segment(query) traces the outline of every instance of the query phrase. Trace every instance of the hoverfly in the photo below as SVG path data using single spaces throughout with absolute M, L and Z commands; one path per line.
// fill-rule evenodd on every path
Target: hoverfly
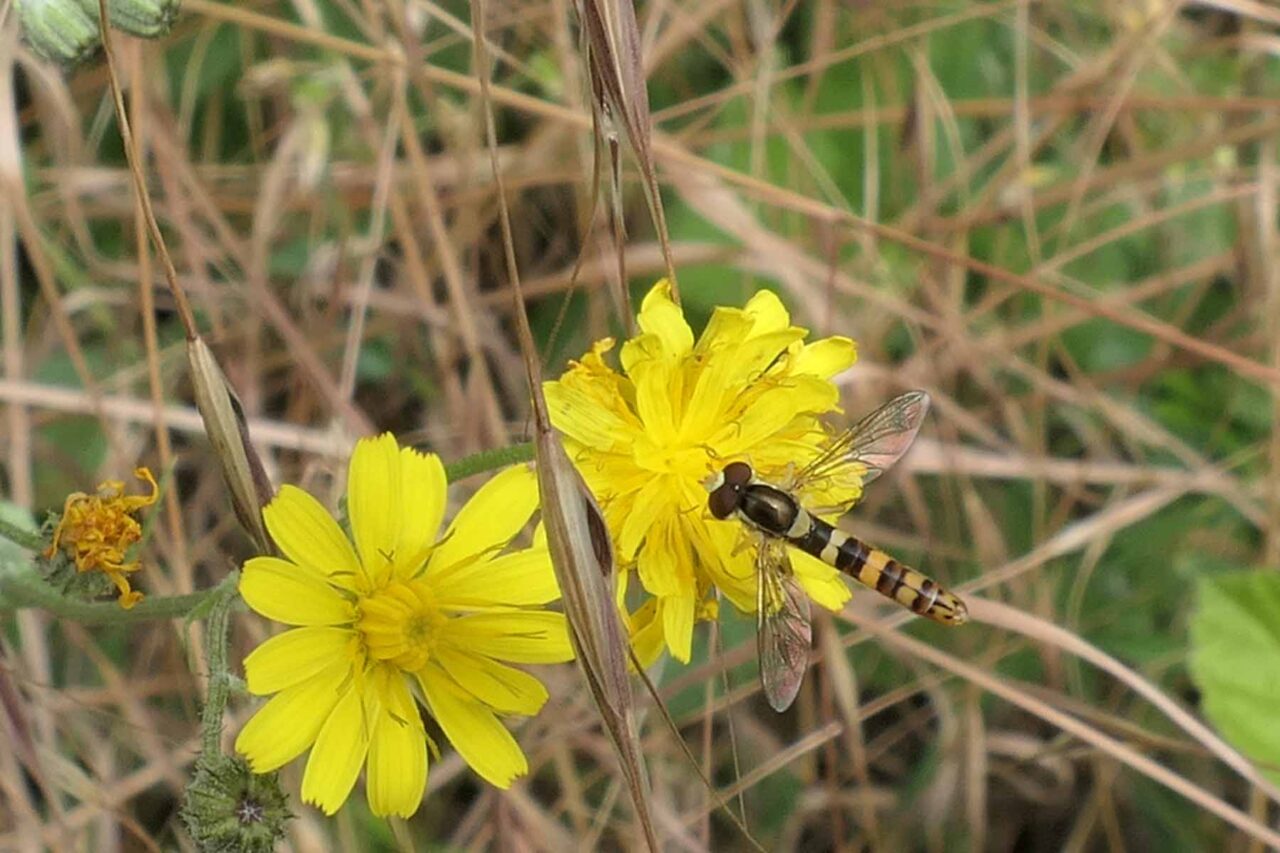
M 931 579 L 835 527 L 805 509 L 792 493 L 852 462 L 863 466 L 862 484 L 872 482 L 904 455 L 916 436 L 929 407 L 929 397 L 924 391 L 913 391 L 894 398 L 830 440 L 816 457 L 792 476 L 786 489 L 758 478 L 748 462 L 732 461 L 708 482 L 710 513 L 719 520 L 735 516 L 756 533 L 757 637 L 761 684 L 771 707 L 782 712 L 794 702 L 806 669 L 812 639 L 809 599 L 794 577 L 787 550 L 788 546 L 802 550 L 919 615 L 947 625 L 960 625 L 968 619 L 965 603 Z

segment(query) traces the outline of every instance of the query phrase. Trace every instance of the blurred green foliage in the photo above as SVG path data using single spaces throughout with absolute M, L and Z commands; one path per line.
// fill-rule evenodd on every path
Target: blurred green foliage
M 1208 717 L 1230 740 L 1251 756 L 1274 782 L 1280 783 L 1280 726 L 1275 725 L 1280 706 L 1280 574 L 1269 572 L 1239 572 L 1199 580 L 1196 611 L 1190 623 L 1192 648 L 1189 661 L 1192 675 L 1202 694 L 1201 704 Z

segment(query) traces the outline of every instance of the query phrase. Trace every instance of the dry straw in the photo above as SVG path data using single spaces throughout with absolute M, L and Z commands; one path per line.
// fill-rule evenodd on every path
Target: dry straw
M 501 170 L 497 158 L 497 144 L 489 87 L 490 70 L 484 26 L 486 2 L 473 3 L 473 40 L 484 105 L 486 138 L 497 192 L 507 272 L 511 285 L 519 340 L 533 407 L 534 448 L 542 512 L 553 563 L 579 665 L 605 729 L 616 752 L 646 843 L 651 850 L 660 850 L 627 671 L 627 638 L 612 596 L 615 569 L 613 549 L 600 508 L 564 451 L 560 434 L 552 427 L 543 393 L 539 357 L 525 309 Z

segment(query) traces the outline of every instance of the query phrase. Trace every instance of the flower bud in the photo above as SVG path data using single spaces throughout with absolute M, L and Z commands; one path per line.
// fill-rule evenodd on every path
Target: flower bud
M 288 810 L 288 799 L 280 787 L 277 773 L 254 774 L 242 758 L 204 753 L 196 762 L 194 776 L 185 793 L 180 816 L 200 850 L 210 853 L 241 851 L 245 853 L 270 853 L 284 836 L 286 826 L 292 815 Z
M 165 35 L 170 30 L 179 10 L 180 5 L 179 0 L 108 0 L 107 5 L 109 22 L 114 27 L 134 35 L 146 38 L 155 38 Z M 76 0 L 96 24 L 99 14 L 98 0 Z
M 100 44 L 97 14 L 89 15 L 78 0 L 16 0 L 19 20 L 25 39 L 34 52 L 46 59 L 65 65 L 78 64 L 94 53 Z
M 66 65 L 75 65 L 93 55 L 101 45 L 99 23 L 100 8 L 97 0 L 16 0 L 19 18 L 26 41 L 36 53 L 45 58 Z M 180 0 L 107 0 L 108 21 L 112 26 L 131 34 L 146 38 L 156 38 L 164 35 L 170 30 L 179 10 Z

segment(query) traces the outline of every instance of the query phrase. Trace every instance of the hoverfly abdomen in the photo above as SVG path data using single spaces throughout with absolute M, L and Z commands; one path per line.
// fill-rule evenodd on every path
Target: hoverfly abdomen
M 834 557 L 835 553 L 833 542 L 834 527 L 820 519 L 810 516 L 808 528 L 802 535 L 795 537 L 788 537 L 792 545 L 809 554 L 831 564 L 827 557 Z

